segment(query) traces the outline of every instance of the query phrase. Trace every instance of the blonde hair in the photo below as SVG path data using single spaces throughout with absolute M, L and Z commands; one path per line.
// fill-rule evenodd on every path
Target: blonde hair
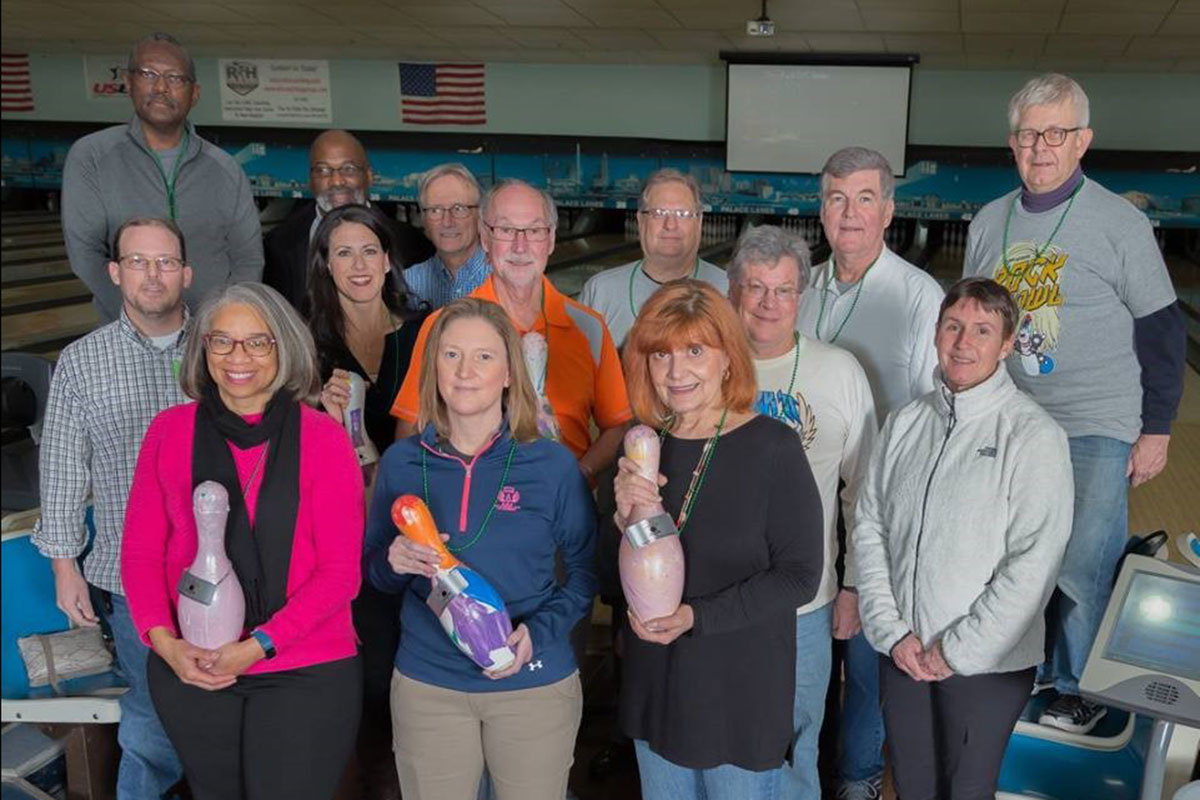
M 432 422 L 440 437 L 450 437 L 450 425 L 447 406 L 438 389 L 437 364 L 441 338 L 449 324 L 461 319 L 478 318 L 489 323 L 504 343 L 510 380 L 502 395 L 502 406 L 513 440 L 520 442 L 534 441 L 540 437 L 537 426 L 537 404 L 536 394 L 526 368 L 519 335 L 502 307 L 489 301 L 467 297 L 453 301 L 445 306 L 433 321 L 423 349 L 419 378 L 419 405 L 418 428 L 422 429 Z

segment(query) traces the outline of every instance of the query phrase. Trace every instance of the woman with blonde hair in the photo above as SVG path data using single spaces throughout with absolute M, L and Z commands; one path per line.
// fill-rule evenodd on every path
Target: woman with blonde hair
M 524 364 L 518 335 L 501 306 L 470 297 L 447 304 L 430 328 L 421 362 L 419 434 L 394 443 L 381 460 L 367 525 L 367 576 L 379 590 L 403 594 L 400 644 L 396 654 L 391 698 L 397 767 L 405 800 L 472 800 L 486 763 L 496 800 L 562 800 L 582 710 L 582 690 L 568 633 L 590 608 L 595 586 L 592 561 L 595 514 L 590 492 L 572 454 L 562 444 L 538 437 L 536 397 Z M 492 584 L 505 603 L 515 629 L 508 641 L 516 660 L 503 670 L 481 671 L 447 636 L 427 602 L 438 557 L 434 550 L 399 536 L 389 514 L 393 501 L 405 493 L 424 498 L 450 550 Z M 555 553 L 561 553 L 567 577 L 561 585 L 555 579 Z

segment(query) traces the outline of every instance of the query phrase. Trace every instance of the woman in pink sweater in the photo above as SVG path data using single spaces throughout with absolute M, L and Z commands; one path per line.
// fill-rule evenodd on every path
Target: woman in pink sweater
M 190 332 L 181 372 L 182 389 L 197 402 L 171 407 L 155 417 L 143 440 L 127 510 L 122 548 L 122 577 L 134 625 L 153 650 L 147 668 L 151 697 L 179 757 L 196 800 L 329 799 L 351 753 L 361 709 L 361 671 L 349 606 L 360 586 L 364 503 L 361 473 L 347 435 L 337 423 L 308 405 L 321 390 L 313 343 L 305 325 L 277 292 L 257 283 L 231 285 L 203 306 Z M 207 479 L 224 484 L 231 504 L 225 531 L 226 549 L 246 598 L 245 633 L 240 640 L 209 651 L 182 639 L 177 622 L 178 582 L 197 552 L 197 531 L 192 509 L 192 489 Z

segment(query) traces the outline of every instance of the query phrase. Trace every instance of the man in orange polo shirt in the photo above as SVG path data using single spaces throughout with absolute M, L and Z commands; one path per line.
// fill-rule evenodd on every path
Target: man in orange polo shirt
M 493 267 L 493 274 L 469 296 L 496 302 L 504 308 L 521 335 L 534 330 L 546 337 L 549 353 L 545 390 L 561 429 L 563 444 L 573 451 L 589 480 L 615 460 L 626 423 L 632 419 L 619 357 L 601 315 L 558 292 L 543 274 L 554 247 L 557 213 L 552 197 L 522 181 L 510 179 L 498 182 L 482 197 L 480 211 L 480 239 Z M 426 320 L 416 342 L 410 367 L 390 413 L 399 418 L 398 436 L 412 435 L 418 415 L 418 382 L 427 333 L 438 311 Z M 591 435 L 591 421 L 601 431 L 593 442 Z

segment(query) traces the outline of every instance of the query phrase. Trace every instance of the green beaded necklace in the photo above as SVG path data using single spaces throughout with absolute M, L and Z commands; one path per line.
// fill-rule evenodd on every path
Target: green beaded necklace
M 631 314 L 636 320 L 638 312 L 634 302 L 634 284 L 636 276 L 640 271 L 645 274 L 643 269 L 644 259 L 639 259 L 630 274 L 628 289 L 628 297 Z M 700 261 L 697 257 L 691 278 L 696 279 L 698 275 Z M 661 285 L 647 274 L 647 278 L 657 284 Z
M 1067 204 L 1051 233 L 1044 245 L 1034 250 L 1034 261 L 1039 260 L 1048 249 L 1065 221 L 1076 197 L 1086 181 L 1084 177 L 1071 193 Z M 1019 191 L 1014 197 L 1007 214 L 1003 231 L 1002 248 L 1002 262 L 1006 273 L 1011 273 L 1008 256 L 1010 225 L 1017 205 L 1020 199 L 1021 194 Z
M 696 467 L 693 471 L 690 483 L 681 505 L 681 510 L 676 520 L 676 527 L 681 535 L 698 497 L 721 435 L 727 416 L 727 406 L 723 411 L 716 427 L 715 434 L 706 441 Z M 669 426 L 660 430 L 659 436 L 660 444 L 668 433 Z
M 853 314 L 859 300 L 867 275 L 882 254 L 882 249 L 880 255 L 873 260 L 859 280 L 852 303 L 851 307 L 834 334 L 828 341 L 831 343 L 835 343 Z M 815 332 L 818 340 L 822 338 L 820 332 L 826 303 L 826 299 L 829 289 L 835 278 L 835 264 L 834 257 L 831 253 L 829 273 L 821 294 L 821 300 Z M 831 308 L 831 320 L 833 314 Z
M 466 544 L 458 545 L 446 542 L 447 549 L 454 553 L 461 553 L 473 546 L 482 536 L 496 508 L 498 497 L 500 492 L 506 484 L 516 447 L 516 441 L 512 439 L 508 452 L 499 485 L 486 515 L 475 535 Z M 422 481 L 424 500 L 427 507 L 432 510 L 429 489 L 427 459 L 427 448 L 422 445 L 421 450 Z

